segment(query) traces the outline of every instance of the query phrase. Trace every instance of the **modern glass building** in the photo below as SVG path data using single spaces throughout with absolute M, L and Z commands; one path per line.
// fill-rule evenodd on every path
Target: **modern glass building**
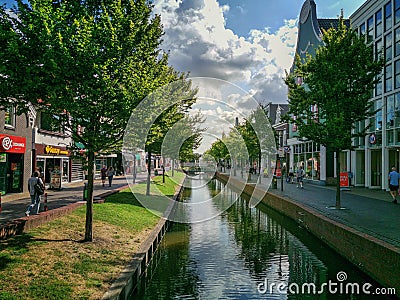
M 353 28 L 358 30 L 359 34 L 365 35 L 366 42 L 373 47 L 376 58 L 382 54 L 386 62 L 380 82 L 376 86 L 371 96 L 376 114 L 358 126 L 370 125 L 367 137 L 354 139 L 355 151 L 349 152 L 347 156 L 348 167 L 354 171 L 354 183 L 358 186 L 386 189 L 388 188 L 388 173 L 393 165 L 399 169 L 400 145 L 400 0 L 368 0 L 350 16 L 351 24 Z
M 355 126 L 360 129 L 367 125 L 370 125 L 367 135 L 362 138 L 355 138 L 353 142 L 356 150 L 339 153 L 341 164 L 341 172 L 351 172 L 351 184 L 376 189 L 388 189 L 387 179 L 390 168 L 394 165 L 399 171 L 400 165 L 400 0 L 368 0 L 350 16 L 350 24 L 352 28 L 357 30 L 359 34 L 365 36 L 365 42 L 373 48 L 376 59 L 382 54 L 386 62 L 380 82 L 376 85 L 371 95 L 371 100 L 374 104 L 373 108 L 376 112 L 374 116 Z M 337 153 L 329 153 L 325 148 L 310 141 L 303 141 L 297 136 L 295 127 L 291 125 L 289 134 L 290 138 L 288 142 L 291 148 L 292 161 L 295 168 L 300 164 L 304 165 L 309 179 L 325 184 L 337 176 L 334 164 L 334 157 Z M 299 27 L 297 53 L 302 56 L 307 52 L 311 54 L 315 53 L 315 49 L 321 44 L 321 28 L 328 28 L 337 24 L 337 19 L 318 19 L 316 15 L 315 2 L 311 0 L 305 0 L 299 18 Z

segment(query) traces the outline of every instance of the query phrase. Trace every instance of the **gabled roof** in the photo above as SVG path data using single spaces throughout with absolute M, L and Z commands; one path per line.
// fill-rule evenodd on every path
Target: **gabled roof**
M 338 29 L 339 24 L 339 20 L 337 19 L 322 19 L 318 18 L 318 24 L 320 29 L 323 30 L 321 29 L 327 30 L 333 27 L 334 29 Z M 347 27 L 350 27 L 350 20 L 348 19 L 347 18 L 344 22 Z

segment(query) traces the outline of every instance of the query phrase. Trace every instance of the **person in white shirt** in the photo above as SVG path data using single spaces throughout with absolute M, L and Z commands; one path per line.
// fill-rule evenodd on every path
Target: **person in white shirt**
M 34 185 L 37 183 L 44 187 L 43 182 L 39 177 L 39 174 L 36 170 L 29 179 L 28 182 L 28 189 L 30 194 L 31 202 L 31 203 L 28 207 L 25 213 L 26 216 L 29 216 L 33 207 L 34 209 L 35 214 L 39 214 L 40 208 L 40 196 L 35 190 Z

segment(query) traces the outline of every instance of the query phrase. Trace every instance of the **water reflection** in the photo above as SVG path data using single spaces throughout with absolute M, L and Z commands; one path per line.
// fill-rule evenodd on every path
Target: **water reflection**
M 304 284 L 314 284 L 317 289 L 330 281 L 338 282 L 336 277 L 339 271 L 347 272 L 348 282 L 364 284 L 369 281 L 375 288 L 377 284 L 373 280 L 357 270 L 349 263 L 291 221 L 262 205 L 256 208 L 249 208 L 247 201 L 237 195 L 217 181 L 210 181 L 208 186 L 185 193 L 186 201 L 200 202 L 204 199 L 210 199 L 210 195 L 217 197 L 203 205 L 206 213 L 220 208 L 219 200 L 230 204 L 230 208 L 220 216 L 205 222 L 190 224 L 175 224 L 170 232 L 165 236 L 149 271 L 138 292 L 132 299 L 370 299 L 365 295 L 357 295 L 324 293 L 320 295 L 305 294 L 299 295 L 288 295 L 275 290 L 278 285 L 287 287 L 294 284 L 300 287 Z M 202 211 L 188 211 L 189 215 L 194 214 L 198 217 Z M 198 179 L 195 183 L 197 187 L 202 184 Z

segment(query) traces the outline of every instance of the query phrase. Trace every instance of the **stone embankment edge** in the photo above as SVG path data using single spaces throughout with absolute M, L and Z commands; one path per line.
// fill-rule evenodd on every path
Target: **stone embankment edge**
M 400 249 L 394 246 L 376 238 L 330 219 L 308 207 L 301 204 L 255 188 L 255 184 L 245 184 L 224 174 L 217 173 L 216 178 L 226 183 L 229 179 L 230 188 L 243 187 L 243 193 L 251 197 L 257 197 L 257 194 L 262 196 L 261 201 L 269 207 L 292 219 L 315 236 L 321 240 L 337 252 L 346 258 L 361 270 L 373 278 L 382 285 L 388 288 L 395 288 L 397 293 L 400 291 Z
M 27 232 L 32 229 L 42 225 L 48 222 L 58 218 L 69 214 L 76 209 L 81 206 L 86 204 L 86 201 L 79 201 L 74 203 L 70 204 L 46 211 L 42 212 L 38 215 L 32 215 L 28 217 L 24 217 L 16 219 L 0 225 L 0 240 L 6 239 L 13 236 Z M 126 185 L 121 187 L 111 190 L 105 192 L 99 195 L 94 197 L 94 203 L 103 203 L 105 197 L 109 196 L 129 187 L 130 186 Z
M 120 274 L 118 278 L 114 281 L 106 293 L 103 295 L 102 300 L 128 299 L 135 290 L 139 282 L 142 275 L 145 271 L 152 258 L 154 253 L 157 249 L 159 244 L 167 231 L 171 222 L 166 217 L 162 217 L 153 229 L 145 241 L 141 245 L 133 257 L 133 259 Z M 178 186 L 172 201 L 166 210 L 164 216 L 169 216 L 173 211 L 176 202 L 184 186 L 181 182 Z

